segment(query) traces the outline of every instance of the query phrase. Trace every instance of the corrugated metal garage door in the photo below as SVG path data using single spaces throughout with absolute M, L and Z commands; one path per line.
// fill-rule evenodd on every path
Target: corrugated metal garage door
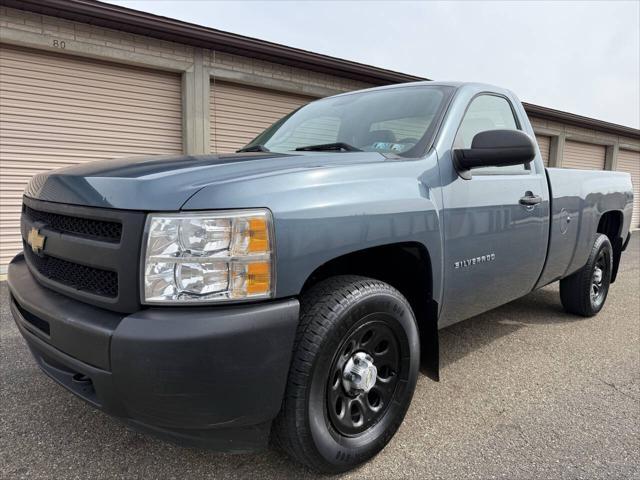
M 19 216 L 22 192 L 30 177 L 38 172 L 88 161 L 141 154 L 180 153 L 182 149 L 181 116 L 181 79 L 179 75 L 42 52 L 11 48 L 3 45 L 0 51 L 0 162 L 1 168 L 0 197 L 0 267 L 5 267 L 11 256 L 21 249 L 19 233 Z
M 636 228 L 640 227 L 640 152 L 636 152 L 628 150 L 624 150 L 620 149 L 618 153 L 617 162 L 617 170 L 630 173 L 632 178 L 634 195 L 634 208 L 632 220 L 632 228 Z
M 606 146 L 591 144 L 567 140 L 565 143 L 562 162 L 562 167 L 569 168 L 599 170 L 603 170 L 605 165 L 605 160 Z
M 285 115 L 299 107 L 314 100 L 314 98 L 266 89 L 224 82 L 212 81 L 210 99 L 211 116 L 210 120 L 211 130 L 211 151 L 218 153 L 228 153 L 237 150 L 254 138 L 266 128 Z
M 550 140 L 551 140 L 549 136 L 536 135 L 536 138 L 545 166 L 548 166 L 549 162 L 550 152 Z

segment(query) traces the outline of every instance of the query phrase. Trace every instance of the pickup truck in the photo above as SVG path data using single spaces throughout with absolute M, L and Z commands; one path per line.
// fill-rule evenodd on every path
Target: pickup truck
M 438 380 L 438 330 L 523 296 L 550 283 L 560 280 L 560 301 L 569 315 L 593 316 L 602 309 L 628 240 L 632 207 L 632 186 L 628 173 L 545 168 L 531 127 L 520 101 L 509 90 L 475 83 L 418 82 L 353 92 L 315 101 L 284 117 L 235 154 L 120 159 L 83 164 L 35 176 L 24 191 L 21 227 L 24 249 L 9 265 L 10 309 L 41 370 L 77 396 L 137 428 L 184 443 L 235 452 L 253 451 L 274 442 L 297 460 L 319 472 L 345 472 L 377 454 L 395 434 L 408 409 L 420 371 Z

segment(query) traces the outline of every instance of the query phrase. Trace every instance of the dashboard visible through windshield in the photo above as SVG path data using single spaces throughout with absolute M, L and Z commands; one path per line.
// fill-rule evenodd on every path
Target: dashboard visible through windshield
M 371 151 L 408 156 L 417 156 L 422 154 L 434 133 L 437 122 L 452 92 L 453 87 L 419 85 L 373 90 L 322 99 L 303 106 L 277 122 L 266 130 L 240 151 L 264 151 L 287 153 L 298 150 L 321 151 Z

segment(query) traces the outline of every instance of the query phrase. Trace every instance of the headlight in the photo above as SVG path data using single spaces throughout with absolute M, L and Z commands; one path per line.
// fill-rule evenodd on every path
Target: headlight
M 272 277 L 272 220 L 269 210 L 240 210 L 238 211 L 173 214 L 149 214 L 146 225 L 146 242 L 144 255 L 143 302 L 148 304 L 159 303 L 203 303 L 230 300 L 240 300 L 271 297 L 273 292 Z

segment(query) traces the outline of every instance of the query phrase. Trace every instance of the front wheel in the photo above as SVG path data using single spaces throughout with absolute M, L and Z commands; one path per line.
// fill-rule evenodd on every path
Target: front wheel
M 388 443 L 402 422 L 414 393 L 419 367 L 419 338 L 415 317 L 406 299 L 397 290 L 383 282 L 358 276 L 337 276 L 318 283 L 301 297 L 301 314 L 283 407 L 274 425 L 274 439 L 293 458 L 319 472 L 336 473 L 351 469 L 373 457 Z
M 606 300 L 610 284 L 612 272 L 612 263 L 613 253 L 611 243 L 606 235 L 598 234 L 596 237 L 586 265 L 581 269 L 560 281 L 560 293 L 562 305 L 567 312 L 587 317 L 595 316 L 603 307 Z

